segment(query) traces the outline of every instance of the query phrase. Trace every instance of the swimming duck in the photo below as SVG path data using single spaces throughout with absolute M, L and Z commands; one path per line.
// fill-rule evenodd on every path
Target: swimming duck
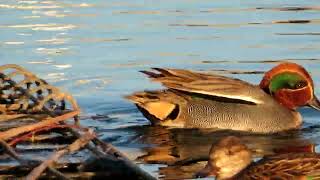
M 149 77 L 152 81 L 159 82 L 167 88 L 163 90 L 137 92 L 125 97 L 135 104 L 145 117 L 150 120 L 152 124 L 174 127 L 185 128 L 207 128 L 228 129 L 242 131 L 248 131 L 258 133 L 272 133 L 299 128 L 302 123 L 302 118 L 299 112 L 296 111 L 298 107 L 305 106 L 310 106 L 320 111 L 320 105 L 319 101 L 314 94 L 314 86 L 312 78 L 306 70 L 298 64 L 288 62 L 279 64 L 266 73 L 259 85 L 254 85 L 244 81 L 237 79 L 214 74 L 208 74 L 195 72 L 187 70 L 175 69 L 153 68 L 153 71 L 140 71 Z
M 212 145 L 209 155 L 209 159 L 207 164 L 204 169 L 197 173 L 194 177 L 202 177 L 215 176 L 217 180 L 232 179 L 297 179 L 313 179 L 313 177 L 319 178 L 320 168 L 320 154 L 312 152 L 288 153 L 268 156 L 263 158 L 256 162 L 252 162 L 252 152 L 243 144 L 239 138 L 232 136 L 228 136 L 219 141 L 216 145 Z

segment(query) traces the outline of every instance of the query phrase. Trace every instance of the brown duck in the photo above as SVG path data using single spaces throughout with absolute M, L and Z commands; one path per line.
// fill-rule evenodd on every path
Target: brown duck
M 221 139 L 217 144 L 212 146 L 209 155 L 209 159 L 207 164 L 204 169 L 203 169 L 194 176 L 199 177 L 204 177 L 213 176 L 219 180 L 229 179 L 254 180 L 269 179 L 267 180 L 294 179 L 320 179 L 320 155 L 316 153 L 312 152 L 288 153 L 276 155 L 268 156 L 256 162 L 252 161 L 251 151 L 243 144 L 239 138 L 232 136 Z

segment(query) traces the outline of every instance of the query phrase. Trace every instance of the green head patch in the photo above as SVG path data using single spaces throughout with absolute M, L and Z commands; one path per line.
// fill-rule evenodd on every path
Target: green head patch
M 306 80 L 303 77 L 296 73 L 290 72 L 284 72 L 286 73 L 281 73 L 276 75 L 270 80 L 269 89 L 271 93 L 273 93 L 281 89 L 299 89 L 305 87 L 307 84 Z

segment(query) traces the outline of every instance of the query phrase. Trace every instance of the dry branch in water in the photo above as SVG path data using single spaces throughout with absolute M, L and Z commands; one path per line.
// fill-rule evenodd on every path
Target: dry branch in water
M 13 148 L 4 141 L 0 139 L 0 144 L 4 149 L 7 153 L 9 155 L 16 160 L 22 165 L 26 165 L 32 167 L 36 165 L 37 162 L 38 164 L 40 163 L 36 161 L 32 161 L 26 160 L 22 158 L 17 154 Z M 55 169 L 56 168 L 49 167 L 48 170 L 57 177 L 59 177 L 61 179 L 68 179 L 68 178 L 64 176 L 64 175 Z
M 0 132 L 0 139 L 5 140 L 7 140 L 23 133 L 30 132 L 37 129 L 51 125 L 64 121 L 75 116 L 79 114 L 79 111 L 73 111 L 66 114 L 53 118 L 48 118 L 37 123 L 24 126 L 10 129 L 10 130 L 4 132 Z
M 82 148 L 92 140 L 95 136 L 95 135 L 92 131 L 88 131 L 73 143 L 68 146 L 65 148 L 56 152 L 41 164 L 37 167 L 32 170 L 26 178 L 28 180 L 30 180 L 37 179 L 41 174 L 47 167 L 52 165 L 55 162 L 61 157 L 66 154 L 71 153 L 75 153 L 73 152 L 77 151 Z
M 20 136 L 17 138 L 15 138 L 8 143 L 11 146 L 13 146 L 22 141 L 25 141 L 31 138 L 32 136 L 32 140 L 36 140 L 35 139 L 34 135 L 37 133 L 45 131 L 47 131 L 60 128 L 60 129 L 71 128 L 75 128 L 79 129 L 79 126 L 73 125 L 64 125 L 56 124 L 58 125 L 53 125 L 47 126 L 33 130 L 33 131 L 23 135 L 24 136 Z M 44 138 L 39 138 L 42 139 L 46 139 Z M 49 138 L 51 137 L 46 137 Z
M 0 123 L 11 122 L 16 122 L 17 126 L 9 127 L 5 130 L 0 131 L 0 144 L 3 148 L 5 153 L 17 161 L 21 166 L 22 171 L 28 170 L 26 178 L 29 179 L 36 179 L 42 177 L 48 178 L 48 174 L 51 174 L 60 179 L 70 179 L 67 175 L 61 172 L 58 160 L 65 155 L 75 153 L 85 149 L 89 150 L 96 157 L 98 157 L 98 163 L 106 165 L 108 172 L 104 170 L 100 171 L 81 172 L 77 171 L 73 173 L 77 173 L 89 174 L 92 176 L 96 174 L 111 178 L 113 174 L 121 175 L 125 174 L 132 179 L 156 179 L 148 173 L 144 171 L 126 156 L 110 144 L 102 141 L 96 137 L 94 131 L 78 125 L 78 117 L 80 110 L 75 100 L 70 94 L 61 91 L 57 88 L 48 84 L 45 80 L 39 78 L 32 73 L 17 65 L 11 64 L 0 66 Z M 66 134 L 76 140 L 72 143 L 59 150 L 52 153 L 47 159 L 42 162 L 38 160 L 28 160 L 17 154 L 14 148 L 9 145 L 6 141 L 10 141 L 12 145 L 18 144 L 39 132 L 49 134 L 59 129 L 64 131 L 58 131 L 63 139 L 67 139 Z M 66 121 L 73 118 L 77 123 L 77 125 L 68 124 Z M 20 120 L 24 118 L 33 120 L 24 125 Z M 8 177 L 20 176 L 13 171 L 13 174 L 8 174 Z M 123 170 L 120 174 L 114 173 L 120 169 Z M 6 169 L 0 165 L 0 177 L 2 169 Z M 43 173 L 47 169 L 49 173 Z M 121 173 L 124 171 L 129 173 Z

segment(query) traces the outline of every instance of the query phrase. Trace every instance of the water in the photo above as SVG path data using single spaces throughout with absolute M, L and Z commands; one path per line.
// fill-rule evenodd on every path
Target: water
M 176 1 L 101 1 L 51 0 L 47 1 L 27 0 L 0 0 L 0 64 L 15 63 L 27 68 L 52 84 L 70 92 L 76 98 L 82 109 L 83 123 L 96 129 L 105 140 L 113 143 L 149 171 L 158 176 L 169 178 L 189 177 L 198 167 L 167 167 L 163 165 L 150 165 L 149 163 L 163 164 L 191 156 L 206 155 L 212 142 L 229 133 L 218 133 L 184 130 L 172 130 L 151 127 L 133 105 L 121 97 L 139 90 L 161 88 L 159 84 L 149 82 L 138 70 L 146 69 L 150 67 L 161 67 L 182 68 L 200 71 L 221 73 L 227 76 L 233 76 L 257 84 L 265 71 L 282 61 L 296 62 L 304 66 L 313 76 L 316 87 L 316 94 L 320 95 L 320 57 L 319 53 L 320 35 L 320 21 L 318 1 L 314 0 L 306 1 L 238 1 L 198 1 L 192 0 Z M 319 143 L 318 113 L 307 108 L 302 110 L 305 122 L 302 132 L 274 136 L 263 136 L 241 135 L 251 148 L 257 150 L 257 155 L 266 153 L 276 147 L 281 147 L 294 143 L 298 144 Z M 100 117 L 93 120 L 90 116 Z

